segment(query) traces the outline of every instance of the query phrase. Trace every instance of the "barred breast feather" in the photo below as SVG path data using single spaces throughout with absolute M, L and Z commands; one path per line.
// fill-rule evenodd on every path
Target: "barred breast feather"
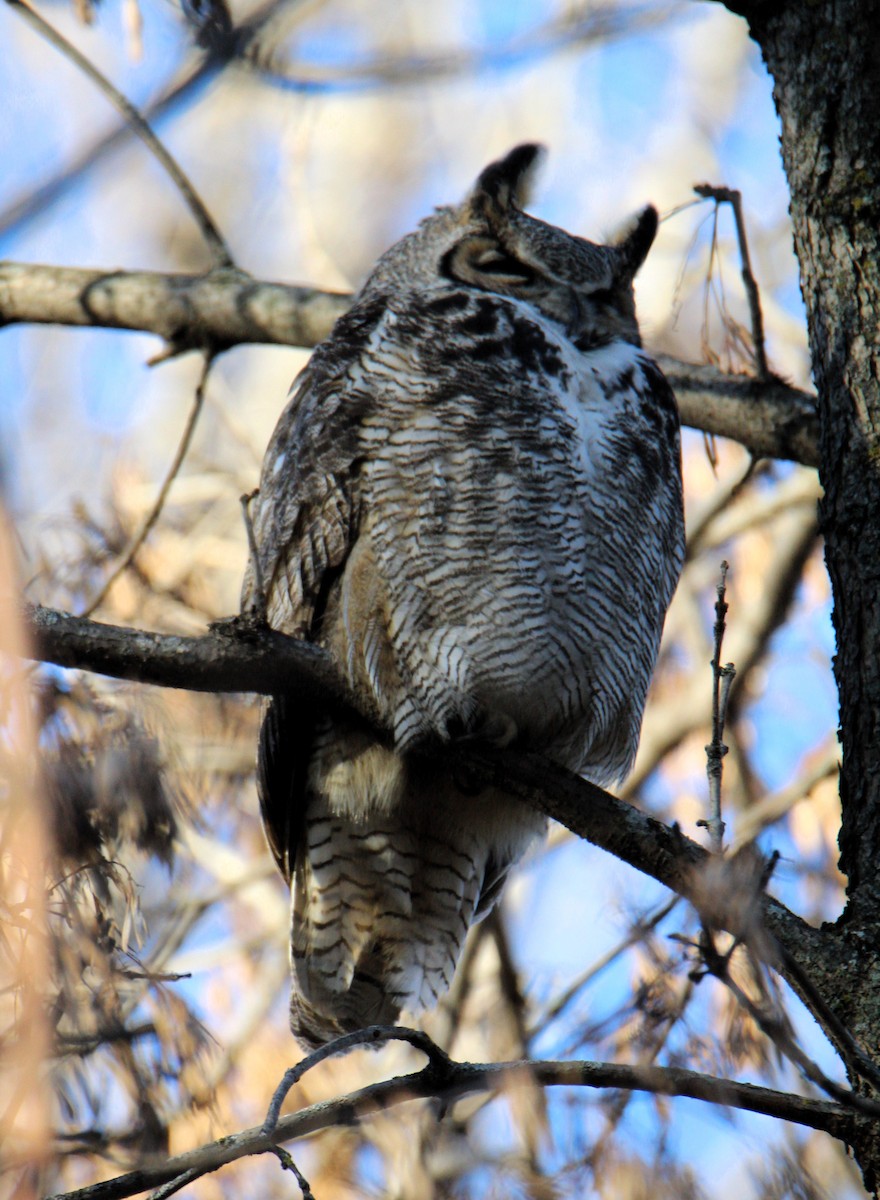
M 663 621 L 683 559 L 683 535 L 678 416 L 670 388 L 639 342 L 631 282 L 653 239 L 657 214 L 647 208 L 617 244 L 597 247 L 522 212 L 523 188 L 537 148 L 525 145 L 485 170 L 464 205 L 437 213 L 386 254 L 296 385 L 266 454 L 253 521 L 272 625 L 327 647 L 351 687 L 394 731 L 394 746 L 381 744 L 365 723 L 330 718 L 280 695 L 268 707 L 261 732 L 259 790 L 269 843 L 292 888 L 292 1029 L 307 1046 L 435 1002 L 449 983 L 468 928 L 495 901 L 506 874 L 544 827 L 541 819 L 502 794 L 465 795 L 451 775 L 417 753 L 420 746 L 467 737 L 532 749 L 602 784 L 621 778 L 631 766 Z M 244 602 L 253 596 L 254 573 L 248 572 Z

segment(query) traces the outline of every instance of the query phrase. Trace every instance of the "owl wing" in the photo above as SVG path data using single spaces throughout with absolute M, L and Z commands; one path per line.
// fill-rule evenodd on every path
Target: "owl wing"
M 283 632 L 311 640 L 316 637 L 333 582 L 341 575 L 357 534 L 356 469 L 351 440 L 340 417 L 343 399 L 331 380 L 317 380 L 308 368 L 300 377 L 267 452 L 253 520 L 269 623 Z M 283 875 L 290 882 L 306 813 L 308 768 L 315 727 L 315 705 L 291 695 L 276 695 L 267 701 L 260 730 L 257 782 L 262 820 L 269 846 Z M 245 607 L 254 595 L 255 575 L 252 563 L 245 581 L 243 600 Z
M 356 536 L 356 433 L 338 420 L 344 400 L 333 388 L 333 380 L 316 381 L 308 368 L 301 375 L 266 452 L 258 497 L 253 508 L 253 528 L 271 627 L 292 635 L 310 637 L 334 575 L 342 568 Z M 253 562 L 246 575 L 242 599 L 245 610 L 251 605 L 257 587 Z
M 333 338 L 319 347 L 297 380 L 268 447 L 251 516 L 270 626 L 293 636 L 316 641 L 327 600 L 344 567 L 358 536 L 359 424 L 374 401 L 367 388 L 358 388 L 358 361 L 367 338 L 381 318 L 385 305 L 381 303 L 353 309 L 337 323 Z M 260 735 L 257 778 L 261 812 L 269 845 L 281 871 L 289 881 L 304 818 L 309 754 L 315 727 L 314 704 L 289 696 L 274 696 L 266 703 Z M 243 612 L 252 606 L 256 590 L 256 572 L 251 561 L 245 577 L 242 596 Z

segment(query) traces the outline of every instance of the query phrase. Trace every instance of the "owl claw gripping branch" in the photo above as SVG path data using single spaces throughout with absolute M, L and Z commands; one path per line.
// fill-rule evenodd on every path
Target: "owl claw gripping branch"
M 684 557 L 678 413 L 670 387 L 640 343 L 631 284 L 657 233 L 657 212 L 647 207 L 615 245 L 595 245 L 524 213 L 525 186 L 540 149 L 524 144 L 486 168 L 461 206 L 441 208 L 382 256 L 358 295 L 299 377 L 266 454 L 252 523 L 272 626 L 325 647 L 366 707 L 384 715 L 395 736 L 394 748 L 379 743 L 366 726 L 332 717 L 280 695 L 267 705 L 260 737 L 258 784 L 267 840 L 292 890 L 292 1030 L 308 1047 L 430 1004 L 448 987 L 469 925 L 493 905 L 509 870 L 543 829 L 543 819 L 498 791 L 473 797 L 414 750 L 421 744 L 493 731 L 603 785 L 623 777 L 632 762 L 662 626 Z M 255 588 L 252 567 L 243 585 L 246 604 Z

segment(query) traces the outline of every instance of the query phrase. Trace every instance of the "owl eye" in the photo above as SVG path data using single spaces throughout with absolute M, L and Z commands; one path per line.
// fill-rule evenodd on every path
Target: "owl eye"
M 440 262 L 440 271 L 447 278 L 485 290 L 501 293 L 516 293 L 528 288 L 538 280 L 539 275 L 532 267 L 506 251 L 495 239 L 481 236 L 466 238 L 447 251 Z
M 493 248 L 484 252 L 476 257 L 474 261 L 475 266 L 492 275 L 502 275 L 525 282 L 533 277 L 533 273 L 525 264 L 513 257 Z

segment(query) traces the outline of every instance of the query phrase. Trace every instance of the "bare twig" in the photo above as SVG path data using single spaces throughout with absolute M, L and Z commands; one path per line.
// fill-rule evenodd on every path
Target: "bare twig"
M 131 564 L 158 519 L 165 504 L 168 494 L 186 455 L 202 409 L 207 381 L 214 358 L 212 353 L 206 351 L 202 370 L 183 432 L 174 456 L 153 505 L 129 541 L 117 563 L 99 590 L 86 604 L 81 615 L 87 617 L 96 610 L 105 598 L 116 581 Z
M 255 489 L 249 493 L 243 494 L 240 499 L 247 537 L 254 582 L 251 614 L 241 614 L 245 616 L 250 615 L 258 624 L 266 624 L 268 607 L 260 556 L 250 512 L 250 504 L 259 493 L 259 489 Z
M 148 1200 L 165 1200 L 201 1176 L 196 1168 L 191 1168 L 153 1191 Z
M 752 271 L 743 214 L 741 192 L 727 187 L 702 184 L 694 187 L 694 192 L 701 197 L 714 199 L 716 205 L 726 202 L 730 204 L 733 211 L 741 261 L 741 272 L 749 309 L 752 332 L 753 352 L 757 374 L 762 379 L 768 378 L 770 373 L 767 364 L 762 312 L 758 286 Z
M 547 1008 L 528 1033 L 530 1039 L 558 1017 L 577 994 L 626 951 L 640 942 L 665 919 L 679 902 L 679 898 L 674 896 L 661 906 L 651 915 L 635 921 L 625 937 L 598 959 L 585 971 L 574 980 Z
M 294 1174 L 302 1194 L 302 1200 L 316 1200 L 307 1180 L 297 1166 L 291 1155 L 281 1147 L 273 1146 L 272 1151 L 278 1159 L 283 1169 L 289 1171 Z
M 25 0 L 5 0 L 14 9 L 48 41 L 90 78 L 124 117 L 132 129 L 160 163 L 174 183 L 190 210 L 211 250 L 216 267 L 234 267 L 234 261 L 225 241 L 205 206 L 182 169 L 153 132 L 142 115 L 83 54 L 49 23 Z
M 711 664 L 713 675 L 712 710 L 712 740 L 705 748 L 707 757 L 707 772 L 709 787 L 710 813 L 708 820 L 697 823 L 708 829 L 713 854 L 723 854 L 723 839 L 725 828 L 721 815 L 721 785 L 723 769 L 723 759 L 727 752 L 727 747 L 722 740 L 730 689 L 736 674 L 735 666 L 731 662 L 722 666 L 720 659 L 728 606 L 726 602 L 726 580 L 729 567 L 727 562 L 723 560 L 715 607 L 716 619 L 714 627 L 714 650 Z
M 756 459 L 751 456 L 744 470 L 739 470 L 733 480 L 723 487 L 717 487 L 707 501 L 692 517 L 689 510 L 686 552 L 688 562 L 693 561 L 702 547 L 702 543 L 708 530 L 719 515 L 728 511 L 744 493 L 750 481 L 768 469 L 770 464 Z
M 239 59 L 261 37 L 280 8 L 290 12 L 294 0 L 264 0 L 247 18 L 231 28 L 223 39 L 213 39 L 205 56 L 195 65 L 187 64 L 181 76 L 173 80 L 161 94 L 148 105 L 142 115 L 147 122 L 154 125 L 170 114 L 213 78 Z M 134 132 L 134 127 L 126 121 L 107 132 L 100 135 L 60 169 L 46 177 L 38 185 L 29 184 L 26 193 L 18 197 L 0 211 L 0 237 L 16 231 L 43 213 L 86 173 L 108 154 L 125 144 Z M 308 11 L 308 0 L 299 0 L 301 9 Z

